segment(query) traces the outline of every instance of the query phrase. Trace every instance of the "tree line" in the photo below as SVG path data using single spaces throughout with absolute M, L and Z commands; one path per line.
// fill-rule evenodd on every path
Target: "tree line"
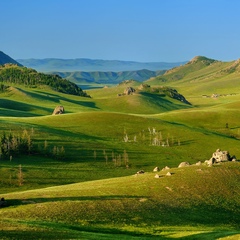
M 7 64 L 0 66 L 0 82 L 10 84 L 21 84 L 30 87 L 36 87 L 40 85 L 46 85 L 50 86 L 53 90 L 60 92 L 79 96 L 90 97 L 90 96 L 79 87 L 75 84 L 65 79 L 64 79 L 57 75 L 38 73 L 36 70 L 24 67 L 20 67 L 16 65 L 12 64 Z
M 45 140 L 42 146 L 39 144 L 35 144 L 32 137 L 33 134 L 28 132 L 25 128 L 21 134 L 16 135 L 11 132 L 7 135 L 4 131 L 1 137 L 0 146 L 0 159 L 8 159 L 11 161 L 13 157 L 24 155 L 43 155 L 49 157 L 50 157 L 61 160 L 65 159 L 65 150 L 63 146 L 54 146 L 52 147 L 48 145 L 47 140 Z

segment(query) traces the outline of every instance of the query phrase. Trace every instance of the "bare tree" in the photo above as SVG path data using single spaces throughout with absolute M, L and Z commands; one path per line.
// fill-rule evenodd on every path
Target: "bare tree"
M 128 142 L 129 139 L 127 133 L 124 138 L 124 142 Z
M 127 150 L 124 150 L 123 157 L 124 163 L 127 169 L 129 166 L 129 160 L 128 155 L 126 151 Z

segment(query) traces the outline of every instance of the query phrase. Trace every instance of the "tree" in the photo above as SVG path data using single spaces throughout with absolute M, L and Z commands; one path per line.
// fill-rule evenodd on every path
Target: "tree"
M 21 163 L 19 166 L 18 175 L 17 175 L 19 186 L 22 186 L 23 184 L 24 179 L 23 178 L 22 168 Z
M 125 149 L 123 155 L 124 163 L 127 169 L 129 166 L 129 160 L 128 155 L 126 151 Z

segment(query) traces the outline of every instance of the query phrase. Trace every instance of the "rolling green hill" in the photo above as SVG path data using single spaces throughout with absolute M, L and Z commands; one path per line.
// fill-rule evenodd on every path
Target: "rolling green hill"
M 0 208 L 0 238 L 7 239 L 186 239 L 206 239 L 237 240 L 240 236 L 239 208 L 240 204 L 240 172 L 239 161 L 216 164 L 211 167 L 204 164 L 217 149 L 227 150 L 238 159 L 240 155 L 239 141 L 240 137 L 239 61 L 221 62 L 203 57 L 196 57 L 188 63 L 169 71 L 162 76 L 150 79 L 143 83 L 135 81 L 124 81 L 116 86 L 89 90 L 90 98 L 58 92 L 45 84 L 41 84 L 34 88 L 26 85 L 12 82 L 6 90 L 3 86 L 0 96 L 0 197 L 4 197 L 8 205 Z M 65 114 L 55 116 L 51 113 L 55 107 L 60 105 L 65 107 Z M 27 148 L 25 154 L 15 147 L 24 140 Z M 161 169 L 167 166 L 172 169 L 156 172 L 160 177 L 156 178 L 153 169 L 157 166 Z M 183 161 L 189 162 L 191 166 L 184 168 L 176 168 Z M 136 89 L 129 95 L 123 93 L 128 88 Z M 140 170 L 144 170 L 145 174 L 135 174 Z M 194 164 L 201 160 L 200 167 Z M 173 173 L 166 177 L 167 172 Z
M 1 227 L 7 229 L 0 233 L 1 237 L 9 237 L 21 239 L 32 238 L 57 239 L 100 239 L 149 239 L 151 235 L 153 239 L 226 239 L 239 239 L 240 232 L 235 229 L 239 227 L 239 199 L 240 167 L 239 163 L 227 163 L 211 168 L 204 166 L 192 166 L 184 168 L 175 168 L 158 172 L 159 178 L 155 178 L 155 173 L 150 172 L 140 175 L 133 175 L 125 177 L 88 182 L 8 194 L 3 195 L 8 201 L 9 206 L 0 210 Z M 165 176 L 168 171 L 172 172 L 172 176 Z M 51 234 L 54 230 L 55 235 Z

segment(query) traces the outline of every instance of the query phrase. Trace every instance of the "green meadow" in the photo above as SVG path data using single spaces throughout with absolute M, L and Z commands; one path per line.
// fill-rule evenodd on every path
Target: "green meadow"
M 227 63 L 197 58 L 186 65 L 173 69 L 161 76 L 147 80 L 146 84 L 150 85 L 148 91 L 142 89 L 140 82 L 128 81 L 118 85 L 88 90 L 89 98 L 59 93 L 46 86 L 31 87 L 13 84 L 5 91 L 0 93 L 0 136 L 9 135 L 20 137 L 26 132 L 31 137 L 33 150 L 26 154 L 14 154 L 0 158 L 0 197 L 6 198 L 7 206 L 0 208 L 0 239 L 202 239 L 240 239 L 240 166 L 239 161 L 217 164 L 210 167 L 204 164 L 217 149 L 228 150 L 231 156 L 235 155 L 237 159 L 240 155 L 239 141 L 240 137 L 240 103 L 239 72 L 237 63 L 233 62 Z M 185 97 L 192 105 L 186 104 L 165 94 L 155 91 L 163 87 L 172 87 Z M 64 106 L 65 113 L 61 115 L 52 115 L 54 108 L 60 105 Z M 121 95 L 127 86 L 137 89 L 132 95 Z M 177 167 L 183 161 L 189 162 L 192 166 L 181 168 Z M 160 172 L 153 172 L 154 167 L 159 167 Z M 140 170 L 144 170 L 145 174 L 135 174 Z M 199 161 L 203 163 L 199 166 L 194 165 Z M 160 170 L 167 166 L 170 170 Z M 169 171 L 172 175 L 166 176 Z

